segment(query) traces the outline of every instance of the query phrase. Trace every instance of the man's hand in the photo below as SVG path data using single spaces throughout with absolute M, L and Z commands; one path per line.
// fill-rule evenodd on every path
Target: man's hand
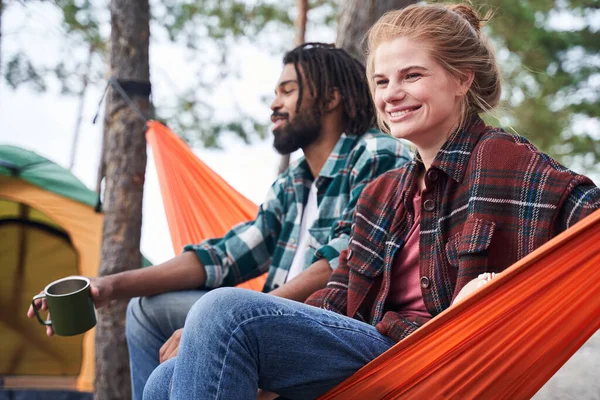
M 160 360 L 160 364 L 176 356 L 178 352 L 180 342 L 183 331 L 183 328 L 176 330 L 173 334 L 165 343 L 161 348 L 159 352 Z
M 303 302 L 314 292 L 325 287 L 332 273 L 332 271 L 328 261 L 324 259 L 319 259 L 294 278 L 271 292 L 268 294 L 301 302 Z
M 110 280 L 104 277 L 100 277 L 96 278 L 90 278 L 90 291 L 96 308 L 99 308 L 105 305 L 111 300 L 110 295 L 112 292 L 112 286 Z M 48 311 L 47 299 L 43 298 L 35 301 L 36 308 L 43 311 Z M 35 318 L 35 313 L 32 305 L 31 304 L 26 314 L 28 318 Z M 53 326 L 49 325 L 45 327 L 47 336 L 54 336 Z M 50 313 L 48 313 L 47 319 L 51 320 Z

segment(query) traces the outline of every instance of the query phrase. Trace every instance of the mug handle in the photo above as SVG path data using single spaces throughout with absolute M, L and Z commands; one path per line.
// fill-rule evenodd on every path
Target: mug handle
M 42 298 L 45 298 L 45 294 L 40 293 L 32 298 L 32 306 L 36 317 L 40 324 L 45 325 L 47 326 L 52 324 L 52 323 L 51 319 L 46 321 L 41 318 L 38 312 L 38 309 L 35 304 L 35 301 Z

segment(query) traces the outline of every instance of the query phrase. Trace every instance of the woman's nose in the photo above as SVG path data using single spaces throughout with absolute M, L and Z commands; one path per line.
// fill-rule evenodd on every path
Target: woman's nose
M 384 102 L 390 104 L 396 102 L 405 98 L 407 93 L 398 85 L 390 82 L 387 86 L 383 95 L 382 98 Z

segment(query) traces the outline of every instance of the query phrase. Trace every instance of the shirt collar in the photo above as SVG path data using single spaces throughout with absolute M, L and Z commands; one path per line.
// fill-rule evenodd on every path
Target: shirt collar
M 444 172 L 458 183 L 462 182 L 473 150 L 483 134 L 487 131 L 486 126 L 479 116 L 473 116 L 462 130 L 458 130 L 453 134 L 450 137 L 442 147 L 436 156 L 431 166 L 436 168 Z M 415 160 L 421 164 L 421 159 L 417 152 Z
M 339 171 L 344 167 L 345 163 L 344 161 L 354 146 L 359 137 L 354 135 L 348 135 L 343 133 L 340 137 L 334 148 L 328 157 L 320 172 L 318 177 L 333 178 L 338 175 Z M 310 176 L 312 181 L 312 174 L 304 156 L 298 160 L 298 162 L 294 168 L 294 176 L 301 176 L 305 179 Z

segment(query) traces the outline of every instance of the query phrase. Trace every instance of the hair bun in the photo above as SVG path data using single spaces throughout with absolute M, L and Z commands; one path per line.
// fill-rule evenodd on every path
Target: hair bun
M 485 20 L 480 19 L 478 13 L 470 5 L 462 3 L 464 4 L 453 4 L 448 6 L 448 8 L 456 13 L 468 21 L 468 22 L 479 35 L 481 27 L 484 25 Z

